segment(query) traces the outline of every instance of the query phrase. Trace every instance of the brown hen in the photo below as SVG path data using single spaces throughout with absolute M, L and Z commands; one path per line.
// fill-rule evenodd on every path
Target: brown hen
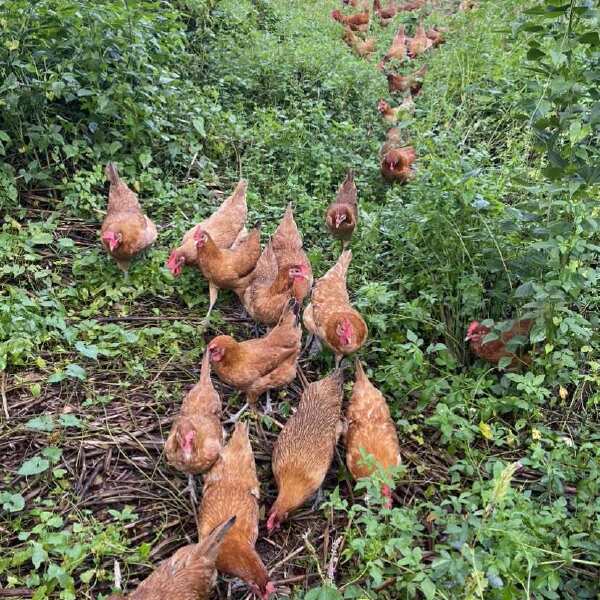
M 382 99 L 378 103 L 377 109 L 387 123 L 392 124 L 396 124 L 401 115 L 410 113 L 410 112 L 414 111 L 415 105 L 414 101 L 411 95 L 408 95 L 399 106 L 391 107 L 389 103 Z
M 398 12 L 398 8 L 396 4 L 391 0 L 388 3 L 387 7 L 383 8 L 381 4 L 381 0 L 373 0 L 373 11 L 379 18 L 380 22 L 382 26 L 387 26 L 393 19 Z
M 534 322 L 532 319 L 515 320 L 509 329 L 499 334 L 499 339 L 484 342 L 484 338 L 493 330 L 477 321 L 471 322 L 468 328 L 465 341 L 469 341 L 471 349 L 475 355 L 491 363 L 496 364 L 503 358 L 512 358 L 507 368 L 515 368 L 519 366 L 528 365 L 532 362 L 529 355 L 516 353 L 508 349 L 507 345 L 515 336 L 528 337 Z
M 402 139 L 400 130 L 393 128 L 388 131 L 386 141 L 382 146 L 380 154 L 382 176 L 388 181 L 393 183 L 396 182 L 403 184 L 413 177 L 413 164 L 416 159 L 416 153 L 413 147 L 406 144 Z
M 205 476 L 202 502 L 199 511 L 199 536 L 202 537 L 214 528 L 215 524 L 235 515 L 237 520 L 222 542 L 216 561 L 216 567 L 220 571 L 243 579 L 257 596 L 263 600 L 267 600 L 274 589 L 264 564 L 254 547 L 258 536 L 259 507 L 258 503 L 260 495 L 254 457 L 250 443 L 246 424 L 237 423 L 234 432 L 217 462 Z
M 422 67 L 410 75 L 404 76 L 393 73 L 387 73 L 388 86 L 390 93 L 402 92 L 403 93 L 409 91 L 413 97 L 419 94 L 423 85 L 423 79 L 428 69 L 427 65 L 423 65 Z
M 101 227 L 101 241 L 108 253 L 112 256 L 123 271 L 127 271 L 131 260 L 138 254 L 153 244 L 157 237 L 157 229 L 153 222 L 143 213 L 137 196 L 118 175 L 117 166 L 110 162 L 105 169 L 106 175 L 110 183 L 107 213 Z
M 215 371 L 222 381 L 246 393 L 248 405 L 254 406 L 261 395 L 269 390 L 283 387 L 295 379 L 298 359 L 301 347 L 301 329 L 298 318 L 299 304 L 293 300 L 285 309 L 278 324 L 264 337 L 238 342 L 228 335 L 218 336 L 211 341 L 208 347 L 211 362 Z M 267 412 L 271 409 L 268 401 Z
M 344 15 L 338 9 L 331 12 L 331 17 L 342 24 L 347 26 L 354 31 L 365 31 L 368 29 L 369 21 L 369 12 L 368 10 L 361 13 L 357 13 L 352 15 Z
M 376 38 L 367 38 L 363 40 L 352 31 L 349 26 L 345 26 L 343 38 L 346 43 L 352 48 L 357 55 L 364 58 L 368 58 L 375 50 L 376 46 Z
M 273 449 L 272 462 L 273 472 L 278 488 L 278 496 L 270 510 L 267 526 L 269 532 L 277 529 L 293 510 L 299 507 L 319 489 L 331 464 L 336 443 L 342 430 L 341 423 L 342 388 L 343 378 L 340 370 L 336 370 L 333 374 L 319 381 L 310 384 L 304 392 L 294 415 L 289 419 L 278 438 Z
M 234 191 L 220 206 L 212 215 L 186 232 L 180 246 L 172 251 L 166 265 L 175 277 L 180 276 L 183 266 L 197 266 L 197 250 L 194 238 L 197 229 L 201 228 L 209 233 L 216 244 L 221 248 L 230 248 L 246 234 L 245 225 L 247 218 L 247 203 L 246 199 L 247 181 L 242 179 L 238 183 Z
M 316 281 L 313 290 L 310 304 L 306 307 L 303 317 L 304 323 L 308 331 L 326 344 L 334 352 L 337 367 L 342 357 L 351 354 L 356 351 L 365 343 L 368 336 L 368 328 L 362 316 L 351 306 L 346 285 L 348 268 L 352 257 L 351 250 L 346 250 L 341 254 L 336 263 L 325 275 Z
M 197 263 L 202 273 L 209 283 L 209 306 L 206 318 L 207 320 L 217 300 L 219 289 L 225 289 L 232 290 L 239 294 L 250 284 L 252 274 L 260 255 L 260 224 L 230 248 L 220 248 L 207 231 L 201 227 L 196 228 L 194 236 L 197 252 Z
M 240 295 L 243 304 L 250 316 L 257 322 L 272 326 L 277 323 L 283 311 L 292 298 L 301 304 L 312 286 L 313 278 L 310 262 L 303 248 L 303 242 L 295 222 L 291 205 L 287 209 L 278 227 L 260 257 L 252 274 L 251 281 L 247 288 Z
M 236 515 L 231 515 L 214 523 L 218 525 L 206 529 L 206 536 L 196 544 L 185 546 L 181 548 L 170 558 L 162 562 L 153 573 L 140 584 L 135 591 L 126 596 L 119 594 L 111 595 L 108 600 L 163 600 L 170 598 L 181 600 L 208 600 L 216 576 L 215 567 L 215 562 L 222 546 L 224 538 L 236 523 Z
M 199 382 L 193 386 L 184 399 L 179 414 L 173 423 L 171 431 L 165 445 L 165 452 L 168 462 L 177 469 L 191 475 L 202 473 L 209 469 L 219 456 L 222 450 L 223 434 L 221 423 L 221 400 L 211 381 L 209 355 L 207 350 L 203 358 Z
M 397 466 L 401 463 L 400 448 L 397 433 L 386 400 L 379 390 L 369 381 L 359 360 L 355 361 L 356 368 L 355 381 L 351 398 L 347 410 L 347 429 L 345 437 L 346 445 L 346 460 L 348 468 L 354 478 L 358 479 L 371 476 L 375 468 L 365 463 L 363 454 L 371 455 L 378 466 L 384 469 L 389 469 Z M 391 489 L 385 484 L 382 488 L 382 494 L 388 498 L 387 506 L 391 508 Z
M 326 224 L 332 236 L 342 242 L 342 250 L 344 250 L 351 239 L 358 221 L 357 189 L 354 180 L 354 174 L 353 170 L 349 170 L 344 181 L 340 185 L 337 192 L 335 201 L 329 205 L 326 214 Z
M 416 29 L 414 37 L 407 39 L 407 44 L 408 54 L 410 58 L 414 58 L 422 54 L 433 46 L 433 41 L 427 37 L 425 30 L 422 23 L 419 23 Z

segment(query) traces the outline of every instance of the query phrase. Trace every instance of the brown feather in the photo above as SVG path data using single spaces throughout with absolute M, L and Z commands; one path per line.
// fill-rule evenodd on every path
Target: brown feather
M 303 504 L 321 485 L 332 462 L 334 450 L 340 431 L 340 420 L 342 400 L 342 387 L 343 379 L 341 371 L 337 370 L 329 376 L 321 380 L 310 384 L 303 394 L 296 412 L 288 421 L 279 436 L 273 449 L 273 472 L 278 488 L 278 496 L 270 512 L 271 516 L 269 521 L 271 528 L 286 519 L 289 513 Z

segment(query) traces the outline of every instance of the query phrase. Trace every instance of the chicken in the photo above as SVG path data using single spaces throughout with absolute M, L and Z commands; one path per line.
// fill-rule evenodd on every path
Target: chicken
M 199 382 L 193 386 L 184 399 L 178 416 L 173 423 L 171 431 L 165 445 L 165 453 L 169 463 L 179 470 L 192 475 L 206 472 L 215 462 L 222 451 L 223 433 L 220 421 L 221 415 L 221 400 L 211 381 L 209 354 L 205 352 L 202 363 Z
M 362 316 L 351 306 L 346 286 L 348 268 L 352 257 L 351 250 L 345 250 L 331 269 L 315 283 L 312 294 L 311 301 L 304 312 L 303 318 L 305 326 L 310 333 L 324 342 L 334 352 L 337 366 L 343 356 L 356 352 L 366 342 L 368 335 L 368 328 Z
M 216 302 L 219 289 L 230 289 L 241 295 L 251 280 L 251 275 L 261 254 L 260 241 L 260 223 L 255 228 L 243 239 L 230 248 L 220 248 L 215 242 L 208 231 L 201 227 L 196 228 L 194 236 L 197 252 L 197 262 L 201 271 L 209 283 L 209 306 L 206 318 L 207 320 Z
M 390 60 L 395 59 L 401 61 L 406 57 L 407 48 L 406 47 L 406 38 L 404 25 L 400 25 L 397 32 L 394 37 L 391 45 L 388 51 L 383 58 L 384 63 Z
M 110 183 L 107 213 L 101 227 L 101 241 L 108 253 L 112 256 L 123 271 L 127 271 L 131 260 L 138 254 L 153 244 L 157 238 L 157 229 L 154 223 L 143 213 L 137 196 L 118 175 L 117 166 L 110 162 L 105 169 L 107 178 Z
M 258 532 L 259 510 L 259 483 L 257 478 L 255 461 L 248 435 L 247 424 L 237 423 L 233 433 L 219 460 L 205 476 L 202 502 L 199 511 L 199 536 L 203 537 L 219 523 L 233 515 L 237 516 L 235 523 L 226 536 L 222 543 L 216 559 L 216 567 L 220 571 L 243 579 L 257 596 L 263 600 L 267 600 L 275 588 L 262 561 L 255 548 Z M 177 596 L 168 595 L 163 598 L 177 598 Z
M 403 113 L 408 114 L 414 110 L 415 104 L 411 95 L 408 95 L 398 107 L 391 107 L 389 103 L 382 99 L 378 103 L 378 110 L 386 122 L 390 124 L 396 124 Z
M 513 321 L 511 327 L 499 334 L 499 339 L 485 342 L 483 338 L 493 331 L 491 328 L 484 325 L 477 321 L 471 322 L 467 330 L 465 341 L 469 341 L 471 349 L 475 355 L 491 363 L 496 364 L 503 358 L 512 358 L 508 368 L 513 368 L 523 365 L 529 365 L 532 358 L 528 355 L 520 355 L 510 350 L 507 346 L 512 339 L 518 336 L 528 338 L 530 330 L 533 327 L 534 321 L 530 319 L 522 319 Z M 505 329 L 510 323 L 506 323 L 499 329 Z
M 301 303 L 308 294 L 313 282 L 312 269 L 303 247 L 303 242 L 295 222 L 291 205 L 289 205 L 280 224 L 262 253 L 252 274 L 251 282 L 241 295 L 241 300 L 249 315 L 256 321 L 271 327 L 276 324 L 291 298 Z
M 379 390 L 369 381 L 359 360 L 355 361 L 356 370 L 355 381 L 351 398 L 347 410 L 347 430 L 345 435 L 346 447 L 346 460 L 348 468 L 354 478 L 358 479 L 371 476 L 375 467 L 364 464 L 363 453 L 372 456 L 376 465 L 386 470 L 398 466 L 401 462 L 399 442 L 395 426 L 385 399 Z M 388 485 L 383 485 L 381 490 L 383 496 L 387 497 L 387 507 L 391 508 L 391 490 Z
M 283 312 L 279 322 L 266 336 L 237 343 L 231 336 L 223 335 L 213 338 L 208 347 L 211 362 L 215 371 L 222 381 L 246 393 L 248 405 L 254 406 L 260 395 L 272 389 L 281 388 L 296 378 L 297 361 L 301 347 L 301 329 L 298 317 L 300 306 L 296 301 L 292 301 Z
M 444 43 L 445 41 L 443 33 L 443 30 L 436 27 L 433 27 L 426 31 L 426 35 L 432 42 L 432 47 L 436 47 Z
M 357 190 L 354 181 L 354 172 L 349 170 L 345 179 L 339 187 L 337 192 L 335 201 L 329 205 L 326 214 L 326 224 L 332 236 L 337 239 L 342 241 L 342 251 L 349 242 L 352 236 L 358 220 Z
M 219 248 L 228 249 L 246 236 L 245 225 L 247 217 L 247 204 L 246 199 L 247 181 L 242 179 L 238 183 L 234 191 L 212 215 L 186 232 L 180 246 L 172 251 L 166 265 L 174 276 L 178 277 L 185 265 L 198 267 L 198 254 L 194 238 L 197 229 L 201 228 L 208 233 Z
M 362 57 L 367 58 L 375 51 L 376 39 L 374 38 L 368 38 L 363 40 L 359 37 L 347 26 L 345 27 L 343 38 L 346 43 L 352 48 L 357 55 Z
M 459 9 L 461 11 L 469 11 L 477 8 L 478 7 L 478 3 L 476 1 L 472 0 L 463 0 L 460 2 Z
M 350 15 L 344 15 L 338 9 L 331 12 L 331 17 L 335 20 L 355 31 L 365 31 L 368 29 L 369 21 L 369 12 L 367 11 Z
M 407 38 L 407 44 L 408 54 L 410 58 L 415 58 L 425 52 L 433 46 L 433 41 L 427 37 L 425 30 L 421 22 L 417 27 L 413 38 Z
M 354 8 L 357 8 L 363 11 L 368 11 L 369 9 L 368 10 L 369 5 L 368 0 L 343 0 L 343 4 L 345 5 L 349 5 Z
M 420 93 L 423 83 L 423 79 L 428 69 L 427 65 L 423 65 L 422 67 L 413 73 L 407 76 L 403 76 L 393 73 L 388 73 L 387 75 L 388 85 L 390 93 L 410 91 L 411 95 L 414 97 Z
M 414 0 L 398 7 L 398 11 L 403 11 L 408 12 L 420 9 L 426 4 L 426 0 Z
M 390 0 L 386 8 L 382 8 L 381 0 L 373 0 L 373 11 L 379 18 L 382 26 L 387 26 L 393 19 L 398 12 L 398 8 L 394 2 Z
M 387 140 L 383 145 L 380 154 L 382 176 L 389 182 L 398 182 L 402 184 L 406 182 L 413 177 L 413 164 L 416 159 L 416 153 L 413 147 L 405 144 L 402 139 L 398 129 L 394 128 L 388 131 Z
M 162 562 L 153 573 L 140 584 L 135 591 L 126 596 L 119 594 L 111 595 L 108 600 L 164 600 L 168 598 L 175 598 L 179 600 L 208 600 L 215 578 L 215 562 L 222 546 L 224 538 L 236 523 L 236 516 L 232 516 L 224 518 L 213 528 L 206 528 L 206 536 L 197 543 L 182 547 L 171 557 Z
M 335 446 L 342 430 L 341 417 L 341 409 L 343 397 L 342 391 L 343 377 L 339 368 L 331 375 L 319 381 L 309 384 L 303 394 L 296 411 L 283 428 L 273 448 L 272 463 L 273 472 L 278 488 L 278 496 L 270 511 L 267 523 L 268 532 L 276 530 L 292 511 L 299 507 L 319 489 L 332 462 Z

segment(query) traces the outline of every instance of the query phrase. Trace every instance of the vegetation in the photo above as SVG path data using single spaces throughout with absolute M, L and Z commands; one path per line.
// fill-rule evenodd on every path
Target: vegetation
M 375 64 L 351 55 L 329 13 L 338 1 L 206 0 L 72 2 L 68 0 L 4 0 L 0 29 L 0 281 L 0 391 L 4 406 L 0 431 L 0 581 L 32 598 L 105 598 L 112 588 L 114 559 L 120 561 L 124 585 L 132 585 L 195 533 L 195 521 L 183 492 L 186 482 L 165 464 L 161 447 L 184 390 L 197 378 L 204 342 L 219 330 L 249 337 L 251 327 L 232 298 L 221 302 L 208 332 L 200 324 L 208 302 L 205 282 L 191 271 L 175 281 L 163 266 L 168 253 L 186 229 L 216 207 L 215 190 L 229 191 L 240 174 L 249 179 L 249 207 L 269 234 L 291 200 L 316 274 L 325 272 L 339 249 L 324 233 L 323 212 L 349 166 L 356 169 L 361 215 L 350 278 L 354 301 L 368 321 L 372 339 L 362 354 L 397 421 L 404 456 L 393 510 L 384 509 L 375 482 L 352 483 L 338 460 L 325 487 L 329 495 L 322 511 L 307 511 L 270 544 L 261 540 L 259 549 L 294 598 L 469 598 L 596 598 L 600 573 L 600 335 L 599 196 L 600 94 L 598 87 L 600 9 L 587 0 L 482 2 L 478 10 L 456 14 L 456 1 L 437 2 L 425 22 L 450 27 L 447 44 L 424 58 L 430 67 L 414 116 L 401 124 L 419 154 L 417 177 L 405 187 L 387 187 L 379 175 L 378 152 L 386 131 L 374 107 L 388 89 Z M 97 233 L 106 205 L 103 165 L 114 159 L 160 228 L 158 244 L 133 266 L 127 280 L 100 248 Z M 501 321 L 518 315 L 534 317 L 532 368 L 514 373 L 474 359 L 462 339 L 472 319 Z M 264 504 L 268 507 L 276 495 L 270 472 L 270 449 L 279 429 L 266 417 L 253 426 Z M 325 372 L 334 362 L 327 353 L 303 364 L 309 379 Z M 300 389 L 294 385 L 278 398 L 284 419 Z M 380 56 L 395 32 L 374 26 Z M 412 25 L 417 17 L 406 12 L 397 19 Z M 229 392 L 226 397 L 232 411 L 240 400 Z

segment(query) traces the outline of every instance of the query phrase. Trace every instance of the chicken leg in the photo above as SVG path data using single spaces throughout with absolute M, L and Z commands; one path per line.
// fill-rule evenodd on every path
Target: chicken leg
M 312 510 L 315 511 L 318 509 L 324 498 L 324 494 L 322 488 L 323 487 L 319 487 L 315 495 L 315 497 L 312 506 Z
M 271 400 L 270 391 L 269 389 L 266 393 L 266 401 L 264 413 L 266 415 L 272 414 L 273 410 L 272 404 Z
M 194 476 L 190 473 L 188 476 L 188 484 L 185 491 L 189 491 L 190 499 L 194 512 L 196 512 L 198 507 L 198 499 L 196 489 Z
M 211 312 L 217 300 L 219 288 L 214 285 L 213 283 L 209 282 L 209 306 L 207 314 L 202 322 L 202 326 L 206 327 L 208 325 Z

